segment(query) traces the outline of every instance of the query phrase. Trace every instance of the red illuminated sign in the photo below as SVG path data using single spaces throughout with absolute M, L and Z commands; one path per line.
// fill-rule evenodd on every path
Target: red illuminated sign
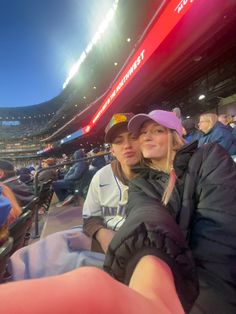
M 139 48 L 133 56 L 128 64 L 114 85 L 106 98 L 91 120 L 88 125 L 81 129 L 83 135 L 84 134 L 89 132 L 104 113 L 111 105 L 113 102 L 121 92 L 124 89 L 143 66 L 168 35 L 173 29 L 185 14 L 189 11 L 193 4 L 193 2 L 198 0 L 171 0 L 165 8 L 160 16 L 149 32 L 146 36 Z
M 187 12 L 191 7 L 194 1 L 195 0 L 172 0 L 167 6 L 155 24 L 147 35 L 140 47 L 127 66 L 121 75 L 118 79 L 116 84 L 112 87 L 111 91 L 105 100 L 92 119 L 92 125 L 90 124 L 91 127 L 96 123 L 104 112 L 109 108 L 111 104 L 124 88 L 131 80 L 134 76 L 142 67 L 167 36 L 170 32 L 176 25 L 179 21 Z
M 98 112 L 96 113 L 94 118 L 92 119 L 92 123 L 95 124 L 95 123 L 99 118 L 101 115 L 111 103 L 115 97 L 119 94 L 121 89 L 123 89 L 123 87 L 127 85 L 128 80 L 136 73 L 138 68 L 141 67 L 144 60 L 145 52 L 145 50 L 143 49 L 134 61 L 133 63 L 128 70 L 121 78 L 118 82 L 112 89 L 112 91 L 106 99 L 104 103 L 100 108 Z
M 181 13 L 181 12 L 188 3 L 191 3 L 195 1 L 193 0 L 181 0 L 178 4 L 175 9 L 175 12 L 176 10 L 178 14 Z

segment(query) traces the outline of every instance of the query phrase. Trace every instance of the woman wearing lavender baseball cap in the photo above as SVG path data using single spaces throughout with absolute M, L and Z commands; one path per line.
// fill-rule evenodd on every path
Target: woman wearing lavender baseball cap
M 121 282 L 128 282 L 138 258 L 143 255 L 154 255 L 164 260 L 172 271 L 178 295 L 186 312 L 196 313 L 236 313 L 236 286 L 235 282 L 236 274 L 236 190 L 235 186 L 236 178 L 236 165 L 227 153 L 217 144 L 209 144 L 197 149 L 197 142 L 186 145 L 182 137 L 182 128 L 181 121 L 171 112 L 160 110 L 155 110 L 147 114 L 138 114 L 130 120 L 128 128 L 131 132 L 138 136 L 143 157 L 142 165 L 137 171 L 137 176 L 129 183 L 128 217 L 122 227 L 113 239 L 108 250 L 105 263 L 105 269 Z M 194 268 L 190 269 L 186 262 L 190 256 L 192 252 L 196 264 L 200 291 L 197 299 L 192 308 L 193 302 L 197 295 L 197 291 L 194 285 Z M 184 251 L 180 249 L 181 238 L 180 231 L 189 244 Z

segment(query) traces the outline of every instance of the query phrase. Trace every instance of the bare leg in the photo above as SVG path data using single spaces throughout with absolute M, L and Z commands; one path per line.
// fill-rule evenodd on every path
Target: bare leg
M 12 314 L 16 313 L 33 314 L 47 314 L 51 313 L 66 314 L 70 313 L 89 314 L 102 314 L 106 313 L 119 314 L 168 314 L 172 313 L 176 314 L 180 314 L 184 313 L 176 294 L 172 275 L 168 267 L 156 257 L 148 256 L 141 259 L 134 272 L 130 282 L 130 288 L 118 282 L 104 272 L 98 269 L 90 267 L 84 267 L 62 275 L 52 277 L 14 282 L 0 285 L 0 313 Z
M 155 303 L 161 303 L 172 313 L 184 313 L 183 309 L 177 294 L 172 273 L 168 265 L 160 259 L 154 256 L 144 256 L 139 262 L 136 267 L 130 280 L 129 287 L 151 300 Z

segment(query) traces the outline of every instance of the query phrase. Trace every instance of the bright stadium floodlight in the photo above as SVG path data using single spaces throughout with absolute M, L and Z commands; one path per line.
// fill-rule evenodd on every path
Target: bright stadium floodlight
M 80 57 L 77 61 L 72 67 L 66 80 L 63 85 L 63 88 L 65 88 L 69 82 L 74 76 L 78 71 L 81 63 L 85 60 L 86 56 L 86 53 L 83 51 Z
M 203 94 L 201 94 L 198 98 L 199 100 L 203 100 L 206 96 Z
M 70 80 L 78 73 L 80 66 L 84 61 L 85 60 L 87 55 L 92 49 L 94 45 L 98 42 L 101 37 L 101 36 L 105 31 L 107 29 L 110 22 L 113 18 L 117 9 L 119 1 L 120 0 L 115 0 L 111 8 L 106 15 L 102 23 L 86 48 L 82 53 L 80 57 L 72 67 L 70 71 L 69 72 L 68 76 L 63 84 L 63 89 L 67 86 Z

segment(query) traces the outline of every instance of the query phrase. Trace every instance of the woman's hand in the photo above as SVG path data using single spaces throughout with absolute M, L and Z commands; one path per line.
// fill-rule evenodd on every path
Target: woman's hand
M 71 250 L 91 250 L 91 245 L 92 239 L 84 234 L 85 233 L 79 232 L 75 232 L 77 233 L 71 233 L 67 235 L 68 245 Z
M 115 234 L 115 232 L 109 229 L 102 228 L 98 230 L 95 236 L 96 236 L 96 238 L 100 244 L 105 254 L 111 241 Z

